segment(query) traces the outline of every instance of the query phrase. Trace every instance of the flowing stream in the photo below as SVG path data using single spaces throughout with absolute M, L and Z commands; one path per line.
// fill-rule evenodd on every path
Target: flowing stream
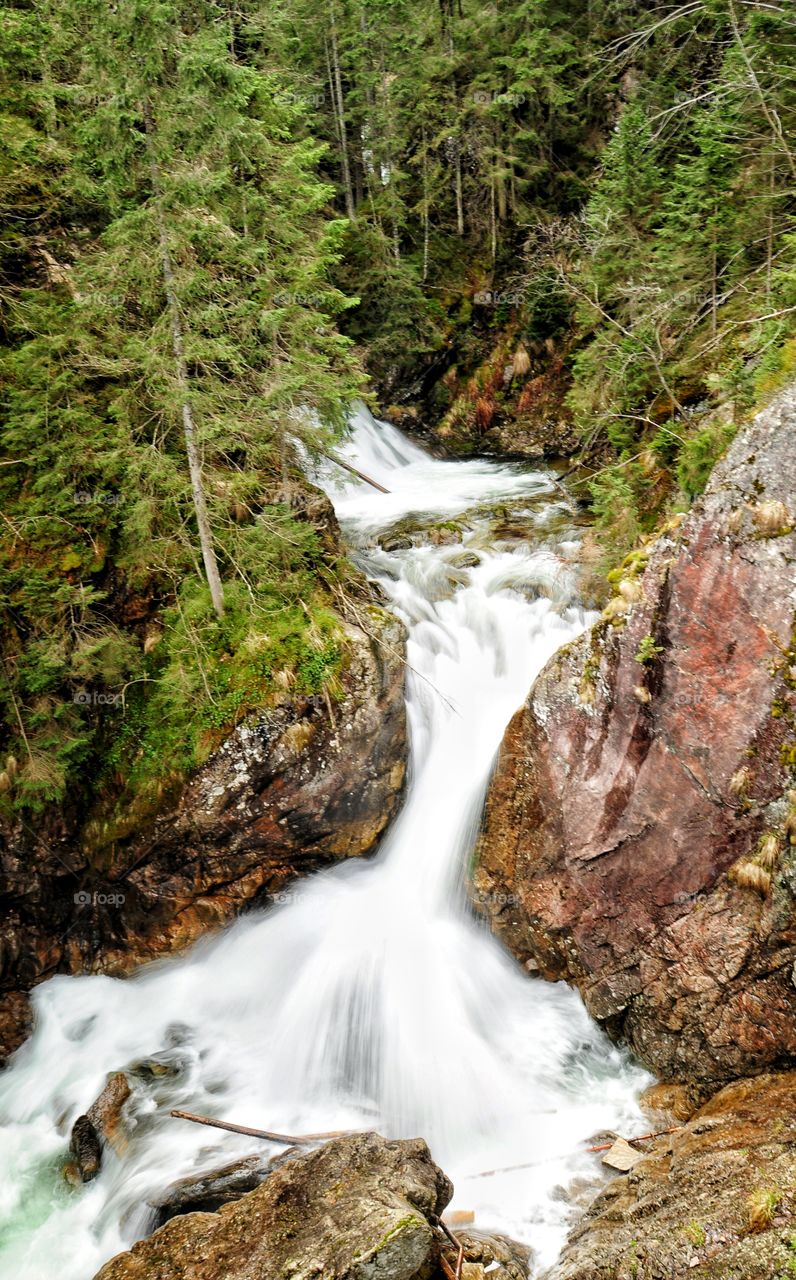
M 589 622 L 576 600 L 574 513 L 549 472 L 483 461 L 438 461 L 361 408 L 342 453 L 389 489 L 385 495 L 361 483 L 323 475 L 353 554 L 407 626 L 407 698 L 411 751 L 407 798 L 374 860 L 345 863 L 291 887 L 277 906 L 248 916 L 182 957 L 152 965 L 126 981 L 102 976 L 56 977 L 36 989 L 36 1029 L 0 1081 L 0 1275 L 5 1280 L 90 1280 L 104 1261 L 152 1228 L 147 1202 L 175 1179 L 264 1148 L 263 1143 L 170 1119 L 171 1106 L 287 1133 L 374 1127 L 387 1136 L 423 1136 L 455 1185 L 454 1207 L 476 1211 L 476 1227 L 501 1229 L 533 1245 L 538 1267 L 556 1259 L 571 1211 L 563 1189 L 598 1167 L 584 1147 L 598 1129 L 634 1132 L 641 1121 L 635 1098 L 647 1076 L 602 1037 L 571 990 L 528 977 L 494 940 L 467 904 L 465 881 L 490 769 L 504 727 L 546 660 Z M 133 1106 L 134 1132 L 125 1155 L 107 1153 L 99 1178 L 77 1190 L 66 1186 L 60 1174 L 70 1126 L 100 1092 L 107 1073 L 158 1053 L 164 1074 L 139 1081 Z

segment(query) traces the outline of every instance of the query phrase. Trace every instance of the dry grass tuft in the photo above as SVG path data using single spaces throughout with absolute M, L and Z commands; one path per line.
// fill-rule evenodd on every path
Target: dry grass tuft
M 768 832 L 761 838 L 755 860 L 760 866 L 768 870 L 774 870 L 778 864 L 780 855 L 780 843 L 778 838 L 773 832 Z
M 747 861 L 741 861 L 735 865 L 730 874 L 733 881 L 740 889 L 751 889 L 764 898 L 770 893 L 772 878 L 770 871 L 755 862 Z
M 785 531 L 792 525 L 792 518 L 786 505 L 780 501 L 769 501 L 757 505 L 751 509 L 754 521 L 760 534 L 765 537 L 772 537 Z
M 729 787 L 730 792 L 734 795 L 739 796 L 743 795 L 747 792 L 752 780 L 752 775 L 751 771 L 747 766 L 743 766 L 734 774 L 730 780 Z
M 773 1187 L 765 1188 L 761 1187 L 752 1192 L 747 1202 L 747 1224 L 749 1232 L 759 1232 L 767 1229 L 775 1218 L 783 1197 L 779 1188 Z
M 512 359 L 512 371 L 514 377 L 524 377 L 530 371 L 531 365 L 531 361 L 530 356 L 526 348 L 521 343 L 517 348 Z

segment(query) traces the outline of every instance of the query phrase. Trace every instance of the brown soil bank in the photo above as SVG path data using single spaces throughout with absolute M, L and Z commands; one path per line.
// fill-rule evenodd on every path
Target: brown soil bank
M 578 985 L 589 1010 L 663 1078 L 716 1087 L 731 1079 L 793 1064 L 796 1059 L 796 911 L 796 810 L 793 781 L 796 758 L 794 575 L 796 568 L 796 389 L 789 389 L 739 434 L 691 514 L 630 562 L 618 593 L 597 625 L 551 660 L 506 732 L 490 788 L 474 877 L 477 893 L 500 936 L 531 970 Z

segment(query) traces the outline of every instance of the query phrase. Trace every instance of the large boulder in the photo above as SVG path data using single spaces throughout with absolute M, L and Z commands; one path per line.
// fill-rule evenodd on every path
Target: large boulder
M 148 1238 L 106 1264 L 95 1280 L 276 1280 L 280 1277 L 308 1280 L 420 1280 L 434 1271 L 438 1236 L 433 1222 L 451 1199 L 452 1185 L 434 1163 L 423 1140 L 387 1141 L 374 1133 L 345 1136 L 276 1168 L 257 1189 L 213 1213 L 193 1213 L 173 1218 Z
M 550 661 L 506 732 L 489 792 L 474 877 L 476 897 L 507 944 L 533 971 L 577 984 L 590 1012 L 664 1078 L 716 1084 L 796 1060 L 796 911 L 796 813 L 793 772 L 796 755 L 794 596 L 796 489 L 796 390 L 790 389 L 740 432 L 693 511 L 629 561 L 625 578 L 600 623 Z
M 772 1280 L 793 1276 L 796 1259 L 796 1073 L 762 1076 L 727 1086 L 672 1136 L 660 1141 L 626 1175 L 615 1179 L 595 1200 L 572 1233 L 560 1260 L 541 1280 L 661 1280 L 665 1277 L 692 1277 L 696 1280 Z
M 367 630 L 351 621 L 344 624 L 347 642 L 339 699 L 289 696 L 240 725 L 153 820 L 143 824 L 131 814 L 127 829 L 119 823 L 101 848 L 93 848 L 65 810 L 45 815 L 37 829 L 22 821 L 0 827 L 0 891 L 5 911 L 0 933 L 0 1048 L 8 1052 L 22 1039 L 28 1027 L 26 1003 L 19 995 L 52 972 L 126 972 L 148 960 L 181 949 L 250 906 L 281 899 L 290 880 L 335 860 L 370 854 L 401 801 L 407 751 L 404 700 L 403 628 L 367 595 L 361 607 Z

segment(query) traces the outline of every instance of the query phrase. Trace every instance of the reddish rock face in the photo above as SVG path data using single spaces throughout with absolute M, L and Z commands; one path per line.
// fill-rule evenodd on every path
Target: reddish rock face
M 0 931 L 0 1058 L 19 1044 L 28 1030 L 27 988 L 56 972 L 126 972 L 148 960 L 181 949 L 253 904 L 267 905 L 291 879 L 335 860 L 371 853 L 399 803 L 403 785 L 406 751 L 402 626 L 389 615 L 373 608 L 369 616 L 376 639 L 348 625 L 348 655 L 341 699 L 332 706 L 322 696 L 290 700 L 241 725 L 193 777 L 177 800 L 148 827 L 112 844 L 99 859 L 85 852 L 64 813 L 55 814 L 35 832 L 27 823 L 0 832 L 0 891 L 5 909 Z
M 551 660 L 506 732 L 488 797 L 474 883 L 497 931 L 530 969 L 578 984 L 589 1010 L 664 1078 L 718 1082 L 796 1059 L 796 932 L 793 797 L 788 798 L 796 738 L 794 620 L 796 481 L 796 390 L 783 395 L 738 436 L 688 520 L 653 543 L 643 575 L 625 583 L 619 610 Z

